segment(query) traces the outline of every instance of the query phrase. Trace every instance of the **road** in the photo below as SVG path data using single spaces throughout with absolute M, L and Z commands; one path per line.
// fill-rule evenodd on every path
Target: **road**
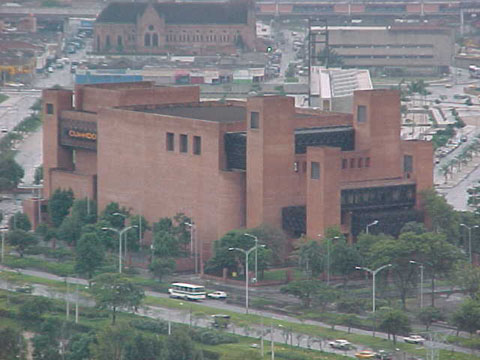
M 266 326 L 273 325 L 275 330 L 274 338 L 275 342 L 284 342 L 286 333 L 289 329 L 281 329 L 278 323 L 276 325 L 274 321 L 287 321 L 291 323 L 306 324 L 330 329 L 331 325 L 316 321 L 308 320 L 303 321 L 293 317 L 281 315 L 266 311 L 261 311 L 250 309 L 250 314 L 253 314 L 264 317 Z M 185 323 L 194 322 L 194 320 L 189 318 L 190 309 L 187 304 L 185 312 L 154 306 L 147 306 L 140 309 L 140 314 L 153 318 L 157 318 L 174 322 Z M 345 355 L 350 357 L 354 357 L 354 353 L 359 350 L 368 349 L 364 346 L 359 344 L 355 344 L 357 350 L 343 351 L 329 348 L 327 339 L 315 339 L 319 342 L 310 345 L 310 348 Z M 244 313 L 245 308 L 216 300 L 207 299 L 201 302 L 201 305 L 221 311 L 226 310 L 238 313 Z M 64 282 L 66 279 L 43 271 L 23 270 L 18 270 L 22 274 L 29 275 L 56 281 Z M 436 348 L 472 354 L 472 350 L 448 344 L 427 341 L 425 345 L 427 347 L 435 345 Z M 43 296 L 61 298 L 66 296 L 62 293 L 56 293 L 42 285 L 34 285 L 34 293 Z M 261 329 L 259 324 L 250 327 L 250 329 L 246 329 L 231 327 L 229 331 L 236 334 L 248 336 L 252 336 L 252 332 L 261 334 Z M 298 342 L 300 347 L 309 348 L 309 338 L 305 334 L 295 333 L 291 339 L 296 346 Z M 68 282 L 72 284 L 78 284 L 84 286 L 88 285 L 87 281 L 82 279 L 69 277 Z M 204 319 L 195 319 L 196 326 L 207 327 L 211 327 L 211 321 Z M 168 298 L 167 294 L 150 291 L 146 291 L 146 295 L 159 298 Z M 352 328 L 351 333 L 371 336 L 373 332 L 360 329 Z M 376 336 L 380 338 L 387 339 L 387 334 L 380 332 L 376 332 Z M 347 328 L 343 326 L 336 326 L 337 330 L 348 332 Z M 13 271 L 12 270 L 0 265 L 0 271 L 4 270 Z M 94 305 L 90 302 L 86 302 L 83 298 L 83 303 L 89 306 Z M 473 354 L 480 356 L 480 351 L 474 351 Z M 74 301 L 74 296 L 72 295 L 69 300 Z M 450 334 L 451 330 L 444 330 Z M 7 288 L 4 284 L 2 288 Z

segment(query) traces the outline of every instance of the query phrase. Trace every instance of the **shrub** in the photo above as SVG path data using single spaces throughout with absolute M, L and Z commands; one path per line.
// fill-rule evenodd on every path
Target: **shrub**
M 203 356 L 204 360 L 219 360 L 220 358 L 220 354 L 216 352 L 204 349 L 202 352 L 203 352 Z
M 287 351 L 275 351 L 275 357 L 283 359 L 294 360 L 309 360 L 310 358 L 311 357 L 302 354 L 298 354 L 293 352 Z
M 238 339 L 234 336 L 230 334 L 214 330 L 206 329 L 196 328 L 190 330 L 190 335 L 193 340 L 201 343 L 207 345 L 213 345 L 233 343 L 237 343 Z
M 161 320 L 156 320 L 156 321 L 144 319 L 137 319 L 131 321 L 130 324 L 133 328 L 140 330 L 151 332 L 159 334 L 167 334 L 168 332 L 168 322 Z

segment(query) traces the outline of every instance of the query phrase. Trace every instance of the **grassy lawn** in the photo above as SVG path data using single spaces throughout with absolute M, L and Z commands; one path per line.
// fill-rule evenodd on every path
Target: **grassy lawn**
M 0 103 L 4 102 L 5 101 L 10 97 L 4 94 L 0 94 Z

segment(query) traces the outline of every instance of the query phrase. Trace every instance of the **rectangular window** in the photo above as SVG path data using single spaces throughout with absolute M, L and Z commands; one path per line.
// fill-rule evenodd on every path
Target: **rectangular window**
M 366 122 L 367 120 L 367 111 L 366 106 L 362 105 L 359 105 L 357 108 L 357 122 L 362 123 Z
M 346 159 L 342 159 L 342 169 L 346 169 L 348 166 L 348 160 Z
M 259 127 L 259 113 L 257 112 L 251 112 L 250 117 L 250 128 L 254 129 L 258 129 Z
M 201 153 L 201 137 L 199 136 L 194 136 L 193 139 L 193 153 L 196 155 L 200 155 Z
M 47 103 L 46 106 L 46 113 L 50 115 L 52 115 L 54 113 L 54 109 L 53 104 L 49 103 Z
M 317 162 L 311 162 L 311 179 L 320 179 L 320 164 Z
M 172 133 L 167 133 L 166 136 L 166 147 L 167 151 L 174 151 L 174 134 Z
M 404 158 L 404 172 L 407 173 L 413 172 L 413 157 L 410 155 L 405 155 Z
M 356 159 L 352 158 L 350 160 L 350 168 L 355 168 L 355 160 Z
M 180 152 L 184 153 L 188 152 L 188 136 L 184 134 L 181 134 L 180 137 Z
M 370 167 L 370 158 L 368 157 L 366 158 L 365 159 L 365 167 L 368 167 L 366 168 Z
M 358 168 L 362 168 L 363 166 L 363 158 L 359 158 L 358 161 Z

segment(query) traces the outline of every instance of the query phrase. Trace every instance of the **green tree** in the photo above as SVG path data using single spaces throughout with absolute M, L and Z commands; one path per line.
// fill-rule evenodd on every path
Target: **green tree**
M 105 220 L 99 220 L 97 223 L 84 225 L 81 230 L 81 234 L 88 233 L 95 233 L 103 246 L 106 249 L 118 251 L 118 246 L 119 242 L 118 239 L 118 235 L 109 231 L 103 230 L 103 229 L 112 226 Z
M 355 267 L 362 263 L 362 259 L 357 247 L 352 245 L 349 245 L 346 241 L 343 236 L 338 239 L 332 244 L 330 257 L 331 261 L 330 267 L 332 272 L 343 276 L 345 286 L 347 281 L 348 281 L 349 275 L 355 271 Z
M 301 300 L 304 307 L 310 308 L 313 299 L 320 293 L 326 289 L 326 285 L 322 282 L 318 280 L 301 280 L 297 281 L 293 281 L 282 287 L 280 290 L 283 293 L 289 294 L 294 296 Z
M 296 243 L 297 248 L 294 252 L 294 256 L 298 261 L 299 268 L 306 273 L 308 277 L 317 277 L 324 272 L 325 268 L 325 260 L 324 262 L 325 255 L 324 246 L 317 241 L 303 237 Z
M 428 230 L 426 229 L 424 224 L 419 222 L 411 221 L 412 222 L 408 222 L 401 228 L 400 233 L 412 232 L 418 235 L 425 233 Z
M 78 273 L 86 275 L 88 279 L 91 279 L 97 269 L 102 265 L 105 255 L 103 246 L 95 233 L 86 233 L 81 236 L 75 249 L 76 253 L 76 258 L 75 269 Z
M 344 63 L 343 58 L 334 50 L 333 50 L 329 47 L 324 47 L 320 52 L 318 55 L 318 59 L 320 63 L 322 66 L 331 67 L 343 67 Z
M 7 241 L 10 245 L 15 247 L 17 251 L 20 255 L 20 258 L 24 256 L 25 249 L 31 246 L 36 245 L 38 241 L 34 235 L 23 230 L 14 230 L 8 232 L 6 237 Z
M 374 268 L 387 264 L 393 265 L 390 269 L 395 285 L 399 293 L 403 309 L 406 309 L 406 299 L 409 291 L 416 286 L 418 277 L 416 268 L 409 263 L 415 256 L 419 248 L 420 237 L 412 232 L 401 233 L 398 239 L 386 238 L 375 243 L 370 249 L 369 259 L 370 265 Z
M 33 297 L 28 297 L 23 304 L 22 303 L 19 309 L 19 317 L 24 320 L 38 320 L 42 318 L 43 314 L 52 309 L 52 302 L 50 299 L 42 297 L 35 296 Z
M 22 211 L 18 211 L 12 215 L 9 219 L 9 229 L 14 230 L 16 229 L 21 230 L 27 231 L 27 232 L 31 230 L 31 223 L 27 215 L 21 212 Z
M 33 360 L 62 360 L 62 357 L 59 351 L 59 343 L 54 339 L 52 339 L 48 336 L 41 334 L 37 334 L 32 340 L 34 349 L 33 354 Z
M 96 302 L 96 306 L 101 309 L 110 309 L 112 312 L 112 324 L 115 324 L 116 317 L 116 313 L 119 308 L 136 309 L 140 304 L 145 296 L 143 289 L 136 285 L 127 278 L 121 274 L 106 273 L 98 276 L 93 280 L 92 292 Z
M 458 216 L 451 205 L 447 203 L 445 199 L 434 191 L 431 189 L 421 192 L 421 196 L 424 203 L 426 214 L 431 220 L 432 226 L 434 232 L 442 232 L 446 234 L 449 241 L 455 243 L 459 237 L 459 229 Z
M 97 219 L 97 207 L 96 202 L 86 197 L 85 198 L 79 199 L 74 200 L 71 210 L 71 216 L 79 222 L 82 226 L 88 224 L 94 224 Z
M 176 264 L 174 260 L 171 258 L 157 258 L 150 264 L 149 269 L 155 278 L 156 278 L 160 281 L 162 281 L 163 277 L 169 275 L 175 271 Z
M 115 202 L 110 202 L 112 203 L 107 204 L 105 208 L 102 212 L 100 216 L 100 220 L 105 220 L 112 226 L 118 229 L 124 228 L 125 224 L 125 219 L 129 217 L 129 211 L 123 207 L 121 209 L 119 204 Z M 117 215 L 113 215 L 118 213 L 126 216 Z
M 430 274 L 432 294 L 431 299 L 431 306 L 435 307 L 435 281 L 438 276 L 448 276 L 450 272 L 454 269 L 456 262 L 460 259 L 461 255 L 456 247 L 448 242 L 447 242 L 445 234 L 429 233 L 421 234 L 420 239 L 420 246 L 417 254 L 420 258 L 420 262 L 426 265 L 425 270 Z
M 480 327 L 480 303 L 478 300 L 466 299 L 462 304 L 454 313 L 452 316 L 452 321 L 453 325 L 457 327 L 457 332 L 462 331 L 470 332 L 471 337 Z
M 185 332 L 181 331 L 174 331 L 171 336 L 168 336 L 166 342 L 166 346 L 169 360 L 190 360 L 195 359 L 196 351 L 194 344 L 190 337 Z
M 347 326 L 348 332 L 349 333 L 351 332 L 351 328 L 360 325 L 361 322 L 357 316 L 353 314 L 346 314 L 341 317 L 341 324 L 345 326 Z
M 16 162 L 12 156 L 7 156 L 3 155 L 5 156 L 0 156 L 0 191 L 10 190 L 16 187 L 20 182 L 24 175 L 24 171 L 22 167 Z
M 107 326 L 97 333 L 96 340 L 91 346 L 94 360 L 124 360 L 128 346 L 134 336 L 133 330 L 127 324 L 122 324 L 122 326 Z
M 34 183 L 35 185 L 39 185 L 42 181 L 44 177 L 43 165 L 41 165 L 35 168 L 34 177 Z
M 396 336 L 402 334 L 407 334 L 410 330 L 410 324 L 407 316 L 400 310 L 390 309 L 381 313 L 379 328 L 387 333 L 389 338 L 392 336 L 394 344 L 396 344 Z
M 150 335 L 146 335 L 139 333 L 135 333 L 135 334 L 128 344 L 126 348 L 125 355 L 125 360 L 136 360 L 140 359 L 145 360 L 167 360 L 166 353 L 166 347 L 163 341 L 156 336 Z
M 470 296 L 470 298 L 480 300 L 480 267 L 474 266 L 471 263 L 464 262 L 457 264 L 452 281 L 453 279 L 453 284 L 460 287 L 464 292 Z
M 267 224 L 261 224 L 259 227 L 252 228 L 245 230 L 245 234 L 246 233 L 256 236 L 259 244 L 265 244 L 267 248 L 271 250 L 272 258 L 272 263 L 276 265 L 280 265 L 284 263 L 286 257 L 288 252 L 288 238 L 284 231 L 277 227 Z
M 50 198 L 48 202 L 48 213 L 54 227 L 57 228 L 60 226 L 63 220 L 68 214 L 71 207 L 73 203 L 73 192 L 71 189 L 67 190 L 56 189 Z
M 0 359 L 5 360 L 16 360 L 20 358 L 21 352 L 23 345 L 23 338 L 20 331 L 10 327 L 6 327 L 0 330 Z
M 132 229 L 127 232 L 128 238 L 128 250 L 138 250 L 140 243 L 140 239 L 144 237 L 146 231 L 151 230 L 151 226 L 144 216 L 139 215 L 135 215 L 130 218 L 130 225 L 137 227 Z
M 153 224 L 153 247 L 155 255 L 165 257 L 178 257 L 181 252 L 179 244 L 175 235 L 175 229 L 173 223 L 171 219 L 166 217 L 161 219 L 157 222 Z
M 73 335 L 68 344 L 68 350 L 66 360 L 84 360 L 91 359 L 92 357 L 91 347 L 95 346 L 94 345 L 95 339 L 95 335 L 92 333 L 81 333 Z
M 63 220 L 61 224 L 56 232 L 58 239 L 65 241 L 68 245 L 75 246 L 81 234 L 81 225 L 80 221 L 76 218 L 71 216 L 66 216 Z
M 430 326 L 434 322 L 441 321 L 445 320 L 444 319 L 443 313 L 438 309 L 433 307 L 423 307 L 419 312 L 417 317 L 420 322 L 426 327 L 426 331 L 428 331 Z

